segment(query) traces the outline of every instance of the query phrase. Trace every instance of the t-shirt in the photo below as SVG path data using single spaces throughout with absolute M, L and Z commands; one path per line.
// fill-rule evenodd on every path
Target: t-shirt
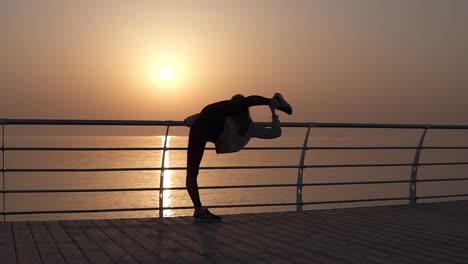
M 244 136 L 239 135 L 239 125 L 234 119 L 229 116 L 225 118 L 224 129 L 222 134 L 220 135 L 215 143 L 216 150 L 217 154 L 238 152 L 240 150 L 248 143 L 251 138 L 273 139 L 281 136 L 281 130 L 280 123 L 278 115 L 272 115 L 272 122 L 270 127 L 265 127 L 257 123 L 253 122 L 249 125 L 248 130 Z M 199 116 L 196 114 L 186 118 L 184 122 L 187 126 L 191 126 L 195 120 Z

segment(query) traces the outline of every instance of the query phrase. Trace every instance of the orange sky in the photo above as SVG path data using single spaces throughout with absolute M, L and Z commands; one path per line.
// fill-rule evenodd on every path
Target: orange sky
M 468 26 L 468 1 L 457 0 L 320 1 L 256 1 L 41 1 L 5 0 L 0 2 L 0 118 L 47 118 L 180 120 L 214 101 L 226 99 L 237 93 L 271 96 L 275 91 L 281 91 L 294 107 L 296 112 L 290 117 L 281 117 L 285 121 L 422 123 L 447 123 L 468 124 Z M 162 66 L 173 67 L 173 80 L 164 80 L 158 75 Z M 254 119 L 264 120 L 269 112 L 265 107 L 253 110 Z

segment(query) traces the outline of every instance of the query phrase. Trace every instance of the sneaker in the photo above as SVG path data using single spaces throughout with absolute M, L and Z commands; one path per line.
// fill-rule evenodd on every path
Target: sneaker
M 221 222 L 222 218 L 218 216 L 213 214 L 206 208 L 202 208 L 200 213 L 195 212 L 194 215 L 194 221 L 197 222 Z
M 286 101 L 280 93 L 275 93 L 274 97 L 272 98 L 276 99 L 279 104 L 280 105 L 275 108 L 286 113 L 289 115 L 293 114 L 292 113 L 292 108 L 290 104 Z

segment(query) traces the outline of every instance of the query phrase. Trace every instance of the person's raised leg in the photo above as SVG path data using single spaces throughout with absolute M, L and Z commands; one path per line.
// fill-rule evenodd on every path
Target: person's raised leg
M 290 105 L 283 97 L 280 93 L 275 93 L 272 98 L 268 98 L 261 96 L 257 95 L 253 95 L 245 97 L 240 95 L 236 95 L 230 100 L 223 101 L 210 105 L 211 106 L 206 108 L 215 115 L 222 116 L 227 116 L 236 114 L 246 110 L 251 107 L 256 106 L 267 105 L 274 108 L 284 112 L 288 114 L 292 114 L 292 109 Z
M 259 105 L 268 105 L 272 108 L 282 111 L 290 115 L 292 114 L 292 109 L 291 105 L 287 102 L 281 94 L 277 92 L 274 95 L 271 99 L 256 95 L 245 97 L 244 104 L 248 107 Z
M 246 111 L 249 107 L 263 105 L 270 105 L 271 99 L 256 95 L 245 97 L 241 96 L 237 97 L 232 98 L 234 99 L 217 102 L 209 105 L 204 108 L 201 113 L 201 116 L 208 117 L 213 121 L 222 119 L 224 123 L 224 119 L 226 116 L 230 116 Z
M 245 97 L 243 101 L 244 107 L 249 107 L 263 105 L 270 105 L 271 101 L 271 98 L 267 98 L 262 96 L 256 95 L 253 95 Z

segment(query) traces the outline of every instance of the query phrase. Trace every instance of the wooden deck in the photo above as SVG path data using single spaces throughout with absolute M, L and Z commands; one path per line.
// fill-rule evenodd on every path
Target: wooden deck
M 162 224 L 154 219 L 135 219 L 75 221 L 19 222 L 0 223 L 0 263 L 143 263 L 325 263 L 468 263 L 468 201 L 451 202 L 419 205 L 415 206 L 393 206 L 297 212 L 234 215 L 224 216 L 222 223 L 193 223 L 191 217 L 166 218 Z

